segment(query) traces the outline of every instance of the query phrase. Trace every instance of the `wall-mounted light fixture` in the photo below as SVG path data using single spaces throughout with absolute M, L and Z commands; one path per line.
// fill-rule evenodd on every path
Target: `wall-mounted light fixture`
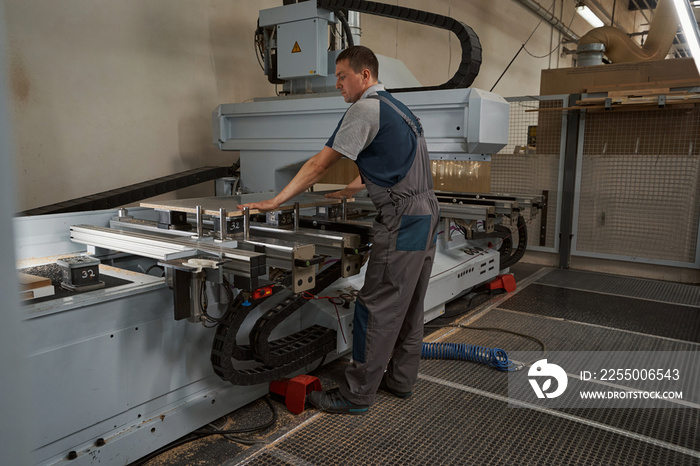
M 691 7 L 689 0 L 673 0 L 674 6 L 676 7 L 682 30 L 699 73 L 700 73 L 700 31 Z
M 582 1 L 577 4 L 576 8 L 576 12 L 585 20 L 592 26 L 596 28 L 601 27 L 605 25 L 603 21 L 587 6 Z

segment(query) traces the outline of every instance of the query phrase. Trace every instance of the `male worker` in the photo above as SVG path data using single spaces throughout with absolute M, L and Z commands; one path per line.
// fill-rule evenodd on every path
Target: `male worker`
M 378 81 L 378 60 L 371 50 L 362 46 L 353 46 L 340 53 L 336 61 L 336 88 L 340 90 L 346 102 L 352 103 L 323 149 L 307 161 L 288 185 L 274 198 L 263 202 L 247 204 L 250 208 L 273 210 L 319 181 L 331 165 L 345 156 L 357 163 L 361 175 L 342 190 L 327 196 L 332 197 L 351 196 L 366 187 L 377 212 L 373 226 L 374 237 L 363 287 L 356 302 L 353 326 L 353 359 L 345 374 L 345 382 L 337 389 L 309 394 L 309 401 L 323 411 L 334 413 L 363 414 L 374 403 L 376 391 L 381 388 L 399 397 L 409 397 L 417 379 L 423 333 L 423 303 L 433 263 L 439 211 L 438 203 L 434 194 L 428 154 L 420 123 L 407 107 L 390 95 Z

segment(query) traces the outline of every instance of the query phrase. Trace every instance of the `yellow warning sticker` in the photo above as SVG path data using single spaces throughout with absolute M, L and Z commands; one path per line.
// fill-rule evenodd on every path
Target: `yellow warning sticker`
M 300 53 L 302 51 L 298 43 L 299 42 L 295 42 L 293 49 L 292 48 L 292 53 Z

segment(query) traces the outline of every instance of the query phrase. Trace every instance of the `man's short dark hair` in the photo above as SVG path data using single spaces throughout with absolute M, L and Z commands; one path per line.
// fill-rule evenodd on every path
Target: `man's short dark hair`
M 378 79 L 379 64 L 376 55 L 369 48 L 362 46 L 352 46 L 342 51 L 338 56 L 336 60 L 336 64 L 343 60 L 348 60 L 349 65 L 353 70 L 354 72 L 359 73 L 368 68 L 373 78 Z

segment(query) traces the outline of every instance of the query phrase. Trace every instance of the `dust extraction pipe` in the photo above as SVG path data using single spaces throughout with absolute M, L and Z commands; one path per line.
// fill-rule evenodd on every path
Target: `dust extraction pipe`
M 640 46 L 622 31 L 616 27 L 605 26 L 591 30 L 579 40 L 579 48 L 584 50 L 591 44 L 603 44 L 605 48 L 604 52 L 613 63 L 638 62 L 650 60 L 660 60 L 665 58 L 671 47 L 679 25 L 679 21 L 675 9 L 671 0 L 659 0 L 654 17 L 651 22 L 647 39 L 643 46 Z

